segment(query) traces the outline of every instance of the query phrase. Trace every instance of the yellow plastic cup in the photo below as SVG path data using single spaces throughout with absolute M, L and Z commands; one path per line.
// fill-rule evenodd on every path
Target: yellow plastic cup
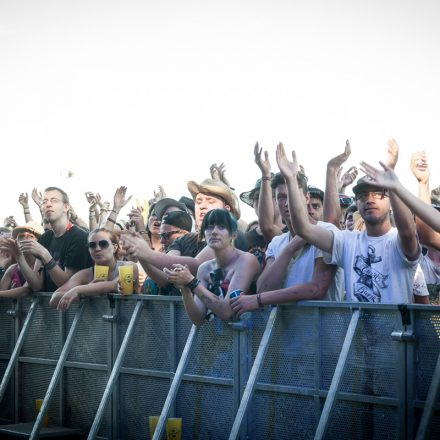
M 101 278 L 107 280 L 108 278 L 109 271 L 109 267 L 107 266 L 94 265 L 94 279 L 99 279 Z
M 121 285 L 123 295 L 128 295 L 133 294 L 133 267 L 132 265 L 129 265 L 125 266 L 120 266 L 119 269 L 119 281 Z
M 167 436 L 167 440 L 181 440 L 182 436 L 182 418 L 168 418 L 167 421 L 166 428 Z
M 153 438 L 157 424 L 159 420 L 159 416 L 149 416 L 149 426 L 150 438 Z
M 36 399 L 35 401 L 35 405 L 38 412 L 38 414 L 41 410 L 41 408 L 43 403 L 43 399 Z M 49 415 L 47 411 L 43 419 L 43 427 L 48 427 L 49 417 Z

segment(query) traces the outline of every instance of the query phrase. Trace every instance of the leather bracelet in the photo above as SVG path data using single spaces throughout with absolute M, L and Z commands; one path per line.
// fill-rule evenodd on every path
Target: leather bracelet
M 114 224 L 116 224 L 116 220 L 114 220 L 108 217 L 107 220 L 108 221 Z
M 257 296 L 257 301 L 259 308 L 264 308 L 264 306 L 261 299 L 261 293 L 258 293 Z
M 54 268 L 57 264 L 55 260 L 53 259 L 55 258 L 51 258 L 51 259 L 48 263 L 44 264 L 44 268 L 48 271 Z
M 185 287 L 186 287 L 193 292 L 195 288 L 199 285 L 200 281 L 198 278 L 194 277 L 190 282 L 185 285 Z

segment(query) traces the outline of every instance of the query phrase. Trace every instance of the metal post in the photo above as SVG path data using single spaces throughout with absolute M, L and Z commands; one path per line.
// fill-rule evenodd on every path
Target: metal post
M 198 328 L 194 325 L 192 325 L 191 329 L 174 376 L 172 383 L 165 402 L 154 433 L 153 440 L 160 440 L 164 431 L 167 418 L 178 391 L 180 384 L 191 354 L 193 346 L 193 343 L 197 334 Z
M 111 396 L 119 375 L 120 370 L 124 361 L 130 339 L 143 307 L 143 301 L 137 301 L 136 306 L 133 312 L 117 357 L 105 389 L 98 409 L 90 431 L 88 436 L 88 440 L 91 440 L 96 438 L 103 418 L 106 407 Z
M 273 332 L 278 312 L 278 307 L 274 307 L 271 311 L 260 343 L 256 357 L 251 370 L 235 420 L 230 433 L 229 440 L 234 440 L 238 438 L 241 426 L 255 389 L 256 382 L 262 367 Z
M 58 361 L 54 373 L 52 377 L 42 404 L 41 409 L 38 415 L 29 438 L 29 440 L 33 440 L 38 439 L 44 417 L 47 411 L 49 404 L 59 380 L 63 371 L 64 365 L 71 349 L 77 329 L 85 308 L 86 303 L 82 302 L 77 312 L 76 313 Z
M 425 403 L 424 409 L 419 427 L 417 433 L 416 440 L 423 440 L 428 438 L 432 417 L 434 413 L 436 404 L 438 398 L 440 387 L 440 354 L 439 354 L 434 372 Z
M 317 440 L 323 439 L 326 433 L 331 415 L 332 411 L 333 411 L 340 385 L 345 369 L 348 356 L 353 339 L 358 325 L 360 313 L 360 310 L 354 310 L 346 335 L 336 367 L 323 409 L 315 435 L 314 439 Z
M 39 298 L 35 297 L 32 302 L 29 310 L 24 324 L 14 348 L 13 352 L 9 361 L 4 375 L 2 381 L 0 385 L 0 402 L 1 402 L 14 369 L 17 363 L 18 359 L 20 353 L 30 326 L 30 324 L 36 311 Z

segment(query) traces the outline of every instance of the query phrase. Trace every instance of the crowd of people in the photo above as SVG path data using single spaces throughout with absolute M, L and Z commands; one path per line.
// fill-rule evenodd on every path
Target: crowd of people
M 79 217 L 69 202 L 69 197 L 60 187 L 48 187 L 41 193 L 35 188 L 30 197 L 39 207 L 41 218 L 33 219 L 30 212 L 28 194 L 20 194 L 18 201 L 23 208 L 24 219 L 18 223 L 12 216 L 6 218 L 0 232 L 0 297 L 15 298 L 38 292 L 53 292 L 50 305 L 64 311 L 83 297 L 122 291 L 118 274 L 120 266 L 133 266 L 136 293 L 155 295 L 181 295 L 189 318 L 198 326 L 215 315 L 223 320 L 237 319 L 245 313 L 270 305 L 306 300 L 347 301 L 353 302 L 438 304 L 440 287 L 440 189 L 429 191 L 430 172 L 425 152 L 417 152 L 412 155 L 410 168 L 419 185 L 419 194 L 415 196 L 401 184 L 394 170 L 398 160 L 398 143 L 391 138 L 379 168 L 362 161 L 360 169 L 365 175 L 358 179 L 358 169 L 353 166 L 342 172 L 352 150 L 348 141 L 343 152 L 327 162 L 325 189 L 309 185 L 304 168 L 299 165 L 296 153 L 287 154 L 282 143 L 276 147 L 277 173 L 272 168 L 267 153 L 257 143 L 254 149 L 254 160 L 262 175 L 252 189 L 237 196 L 226 177 L 224 165 L 211 165 L 209 178 L 200 183 L 189 181 L 187 187 L 191 197 L 183 196 L 178 200 L 167 197 L 161 186 L 146 208 L 139 206 L 133 207 L 125 221 L 119 213 L 130 202 L 126 187 L 117 187 L 112 204 L 103 201 L 99 193 L 86 192 L 85 196 L 89 206 L 88 222 Z M 240 217 L 240 201 L 254 208 L 256 219 L 247 225 Z M 108 266 L 108 276 L 96 278 L 94 265 Z M 352 195 L 346 193 L 353 183 Z

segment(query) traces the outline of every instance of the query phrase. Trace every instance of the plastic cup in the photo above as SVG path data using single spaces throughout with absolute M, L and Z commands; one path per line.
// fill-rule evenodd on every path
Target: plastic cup
M 125 266 L 120 266 L 119 269 L 119 280 L 122 290 L 122 294 L 124 295 L 128 295 L 133 294 L 133 266 L 131 265 L 127 265 Z
M 181 440 L 182 436 L 182 418 L 168 418 L 167 421 L 166 428 L 167 436 L 167 440 Z
M 242 289 L 238 289 L 231 292 L 230 291 L 229 298 L 231 299 L 239 296 L 244 293 Z M 245 320 L 249 319 L 252 315 L 252 313 L 250 312 L 246 312 L 242 314 L 239 319 L 241 320 Z
M 43 403 L 43 399 L 36 399 L 35 401 L 35 405 L 38 412 L 38 414 L 41 410 L 41 408 Z M 43 427 L 48 427 L 49 417 L 49 415 L 47 411 L 43 419 Z
M 157 424 L 159 420 L 159 416 L 149 416 L 149 426 L 150 438 L 153 438 L 156 428 Z
M 108 279 L 109 267 L 107 266 L 94 265 L 94 279 L 99 279 L 101 278 L 106 280 Z

